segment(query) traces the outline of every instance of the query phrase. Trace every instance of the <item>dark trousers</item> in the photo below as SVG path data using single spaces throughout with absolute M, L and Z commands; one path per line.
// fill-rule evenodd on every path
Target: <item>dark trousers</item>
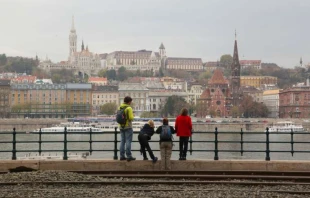
M 186 157 L 187 152 L 188 148 L 189 137 L 180 137 L 179 139 L 179 143 L 180 157 Z
M 155 158 L 151 148 L 150 149 L 149 140 L 148 141 L 149 137 L 147 135 L 143 134 L 144 135 L 140 134 L 139 133 L 138 138 L 141 148 L 141 151 L 143 155 L 143 158 L 147 158 L 146 152 L 146 148 L 149 154 L 151 159 L 154 159 Z

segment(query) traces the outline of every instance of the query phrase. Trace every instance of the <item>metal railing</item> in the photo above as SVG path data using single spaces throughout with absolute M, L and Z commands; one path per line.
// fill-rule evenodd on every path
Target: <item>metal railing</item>
M 219 132 L 217 126 L 213 132 L 204 132 L 200 131 L 194 132 L 193 136 L 190 137 L 189 142 L 189 152 L 191 156 L 193 152 L 210 152 L 214 153 L 214 160 L 219 160 L 219 153 L 229 152 L 234 153 L 240 153 L 241 157 L 245 153 L 256 153 L 258 152 L 265 153 L 265 160 L 270 162 L 270 153 L 291 153 L 292 157 L 296 153 L 310 153 L 310 150 L 294 150 L 294 146 L 297 144 L 310 144 L 310 142 L 304 141 L 295 141 L 294 136 L 300 134 L 310 135 L 310 132 L 293 132 L 293 129 L 289 132 L 283 132 L 271 133 L 279 135 L 284 134 L 290 136 L 290 141 L 270 141 L 270 133 L 268 128 L 263 132 L 244 132 L 242 128 L 241 128 L 240 132 Z M 92 132 L 91 130 L 88 132 L 68 132 L 66 126 L 63 132 L 42 132 L 41 129 L 37 132 L 31 133 L 38 135 L 38 140 L 17 140 L 17 137 L 21 134 L 25 134 L 25 132 L 17 132 L 14 127 L 12 132 L 1 132 L 0 135 L 11 134 L 12 136 L 12 141 L 0 141 L 0 144 L 12 144 L 12 150 L 0 150 L 1 153 L 5 152 L 12 153 L 12 160 L 17 160 L 17 153 L 28 152 L 36 152 L 40 155 L 44 152 L 63 152 L 63 160 L 68 160 L 68 152 L 88 152 L 92 155 L 92 152 L 113 152 L 113 159 L 118 160 L 119 145 L 120 141 L 118 139 L 119 131 L 115 128 L 114 132 Z M 89 149 L 68 149 L 68 143 L 89 143 Z M 261 150 L 248 150 L 244 149 L 244 144 L 265 144 L 265 149 Z M 247 135 L 264 135 L 265 139 L 264 141 L 245 141 L 243 137 Z M 270 144 L 290 144 L 290 150 L 270 150 Z M 63 144 L 63 148 L 59 149 L 42 149 L 42 144 L 46 143 L 58 143 Z M 194 143 L 204 143 L 213 144 L 213 149 L 209 150 L 199 149 L 193 149 Z M 234 150 L 229 150 L 219 149 L 219 144 L 240 144 L 240 149 Z M 38 144 L 38 150 L 17 149 L 17 144 Z M 42 140 L 42 136 L 47 134 L 60 135 L 64 136 L 62 141 L 56 140 Z M 112 149 L 93 149 L 93 143 L 111 143 L 115 146 L 110 145 Z M 72 134 L 76 135 L 81 134 L 89 136 L 88 140 L 68 140 L 68 135 Z M 193 140 L 196 134 L 209 134 L 214 135 L 214 139 L 202 140 Z M 114 140 L 94 140 L 94 136 L 99 134 L 104 135 L 114 135 Z M 235 138 L 239 136 L 240 140 L 220 140 L 218 135 L 223 135 L 225 134 L 232 134 Z M 134 140 L 133 139 L 132 143 L 139 142 Z M 153 151 L 158 151 L 160 150 L 153 149 Z M 180 142 L 175 140 L 172 142 Z M 175 149 L 172 151 L 180 151 Z M 152 142 L 159 142 L 157 141 L 149 141 Z M 131 150 L 134 151 L 141 151 L 139 150 Z

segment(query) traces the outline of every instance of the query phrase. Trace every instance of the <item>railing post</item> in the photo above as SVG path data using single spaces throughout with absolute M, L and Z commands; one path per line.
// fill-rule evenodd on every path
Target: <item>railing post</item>
M 90 128 L 90 140 L 89 138 L 90 150 L 89 148 L 90 152 L 90 156 L 92 153 L 92 128 Z
M 266 161 L 270 161 L 270 153 L 269 142 L 270 144 L 269 139 L 269 129 L 270 128 L 266 127 L 266 155 L 265 159 Z
M 115 127 L 114 136 L 114 155 L 113 159 L 115 160 L 119 160 L 118 159 L 117 151 L 118 153 L 117 146 L 117 127 Z
M 67 149 L 67 127 L 65 127 L 64 130 L 64 151 L 63 160 L 68 160 Z
M 190 136 L 190 141 L 189 139 L 190 143 L 190 155 L 192 155 L 192 136 Z
M 291 154 L 293 157 L 294 153 L 294 141 L 293 134 L 294 136 L 293 129 L 291 129 L 291 134 L 290 132 L 291 136 Z
M 42 147 L 41 149 L 42 143 L 42 132 L 40 127 L 39 134 L 39 154 L 41 157 Z
M 14 126 L 13 130 L 13 134 L 12 149 L 12 160 L 16 160 L 17 159 L 16 154 L 16 130 Z
M 243 156 L 243 142 L 244 144 L 243 139 L 243 130 L 241 127 L 241 133 L 240 131 L 241 139 L 240 143 L 241 145 L 241 156 Z
M 214 153 L 215 151 L 214 160 L 219 160 L 218 153 L 218 130 L 216 126 L 215 131 L 215 141 L 214 142 L 215 148 Z

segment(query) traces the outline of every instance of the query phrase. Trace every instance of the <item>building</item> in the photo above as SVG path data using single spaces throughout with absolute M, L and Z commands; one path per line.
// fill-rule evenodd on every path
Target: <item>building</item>
M 123 104 L 123 100 L 126 96 L 130 96 L 133 100 L 131 105 L 134 111 L 135 116 L 140 116 L 141 114 L 142 113 L 146 111 L 150 111 L 149 106 L 149 101 L 147 100 L 149 96 L 149 89 L 146 88 L 145 85 L 143 85 L 139 83 L 121 83 L 120 82 L 118 92 L 119 90 L 119 104 Z
M 53 84 L 52 79 L 36 79 L 34 83 L 37 84 Z
M 154 91 L 150 91 L 149 94 L 148 101 L 149 107 L 149 111 L 154 112 L 159 112 L 164 106 L 165 105 L 168 98 L 169 97 L 173 95 L 178 96 L 184 98 L 188 103 L 188 93 L 184 92 L 173 92 L 173 93 L 167 90 L 156 90 Z
M 246 69 L 250 69 L 254 68 L 255 69 L 259 69 L 257 70 L 261 69 L 261 60 L 240 60 L 241 70 Z
M 273 118 L 279 118 L 279 89 L 275 89 L 277 90 L 267 90 L 263 92 L 263 102 L 267 107 L 269 111 L 269 113 L 268 117 Z
M 208 86 L 201 95 L 199 99 L 197 99 L 197 117 L 203 118 L 207 115 L 211 115 L 217 117 L 228 117 L 233 115 L 234 113 L 232 108 L 236 107 L 238 110 L 243 96 L 243 93 L 240 84 L 240 66 L 238 53 L 237 40 L 235 39 L 234 47 L 233 62 L 231 66 L 231 74 L 229 82 L 223 75 L 223 71 L 219 68 L 214 71 L 213 75 L 209 81 Z
M 118 86 L 94 86 L 92 92 L 92 115 L 97 116 L 99 113 L 100 115 L 100 106 L 101 106 L 108 103 L 115 103 L 118 107 L 120 104 L 119 97 Z
M 108 82 L 107 78 L 99 77 L 89 77 L 88 79 L 88 83 L 90 83 L 95 86 L 103 86 L 108 84 Z
M 190 104 L 192 104 L 196 105 L 197 103 L 197 99 L 199 99 L 205 88 L 201 85 L 199 84 L 193 83 L 188 86 L 188 91 L 187 91 L 189 99 L 188 99 Z
M 10 87 L 10 80 L 0 80 L 0 117 L 2 118 L 6 118 L 10 117 L 10 94 L 11 90 Z
M 201 71 L 203 70 L 203 66 L 202 59 L 200 58 L 188 58 L 172 57 L 168 57 L 165 62 L 165 69 L 179 70 L 192 71 Z
M 241 87 L 243 94 L 243 95 L 247 95 L 252 97 L 254 102 L 262 103 L 263 101 L 263 91 L 252 86 L 243 86 L 245 87 Z
M 72 70 L 77 75 L 83 76 L 88 75 L 88 76 L 97 75 L 97 74 L 101 68 L 101 59 L 98 54 L 93 53 L 89 50 L 88 46 L 84 47 L 84 43 L 82 40 L 81 51 L 77 51 L 77 36 L 74 24 L 74 20 L 72 17 L 72 25 L 69 36 L 69 53 L 68 60 L 66 61 L 62 61 L 58 63 L 54 63 L 50 60 L 47 58 L 39 64 L 39 68 L 49 71 L 53 69 L 65 69 Z
M 23 75 L 18 76 L 15 78 L 11 79 L 11 83 L 14 84 L 22 84 L 26 83 L 27 85 L 27 83 L 31 84 L 35 83 L 37 77 L 35 76 L 23 74 Z
M 204 65 L 204 70 L 207 71 L 213 71 L 218 68 L 220 67 L 220 62 L 218 61 L 214 62 L 206 62 Z
M 186 92 L 187 90 L 187 82 L 183 80 L 177 78 L 169 77 L 165 76 L 167 77 L 162 77 L 160 80 L 160 81 L 163 85 L 165 89 L 170 90 L 175 90 L 182 91 Z
M 270 85 L 277 85 L 277 77 L 269 76 L 241 76 L 240 78 L 241 86 L 252 86 L 256 88 L 260 88 L 264 86 L 265 84 Z
M 279 117 L 282 118 L 309 118 L 310 114 L 310 89 L 309 82 L 307 85 L 298 87 L 293 87 L 288 89 L 282 90 L 279 93 L 279 102 L 280 100 L 279 107 Z
M 111 53 L 106 56 L 106 59 L 107 69 L 112 69 L 117 70 L 121 67 L 125 67 L 127 70 L 131 70 L 135 71 L 140 70 L 140 71 L 151 70 L 155 73 L 156 72 L 158 72 L 161 66 L 161 57 L 159 53 L 157 52 L 145 50 L 141 50 L 137 51 L 116 51 Z
M 91 103 L 91 84 L 78 84 L 69 83 L 65 84 L 11 84 L 11 113 L 12 117 L 19 117 L 42 118 L 60 118 L 82 116 L 91 115 L 91 109 L 90 107 Z

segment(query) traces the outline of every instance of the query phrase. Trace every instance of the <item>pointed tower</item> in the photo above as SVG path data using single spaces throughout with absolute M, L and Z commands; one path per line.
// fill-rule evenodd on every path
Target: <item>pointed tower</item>
M 74 53 L 77 51 L 77 36 L 76 31 L 74 25 L 74 16 L 72 16 L 72 26 L 70 31 L 69 40 L 69 57 Z
M 165 48 L 163 44 L 162 42 L 159 48 L 159 54 L 161 59 L 165 58 L 166 57 L 166 53 Z
M 82 39 L 81 51 L 84 51 L 84 43 Z
M 302 56 L 300 59 L 300 66 L 303 67 L 303 65 Z
M 230 86 L 231 84 L 232 101 L 232 105 L 235 106 L 239 106 L 242 98 L 242 94 L 240 91 L 240 71 L 241 67 L 239 61 L 238 51 L 237 42 L 237 37 L 235 32 L 234 54 L 233 52 L 233 62 L 231 66 L 231 79 Z

